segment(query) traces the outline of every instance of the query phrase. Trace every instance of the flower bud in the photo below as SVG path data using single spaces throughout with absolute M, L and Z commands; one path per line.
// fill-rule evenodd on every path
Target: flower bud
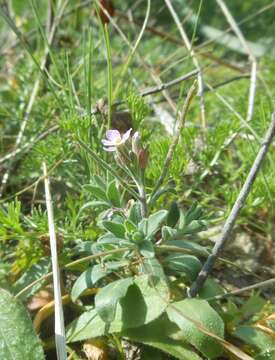
M 140 142 L 140 138 L 141 140 L 139 133 L 137 132 L 136 131 L 132 137 L 132 150 L 135 155 L 138 156 L 140 149 L 141 151 Z
M 149 152 L 147 148 L 145 149 L 143 149 L 139 150 L 138 155 L 138 163 L 141 169 L 145 169 L 148 163 L 149 157 Z

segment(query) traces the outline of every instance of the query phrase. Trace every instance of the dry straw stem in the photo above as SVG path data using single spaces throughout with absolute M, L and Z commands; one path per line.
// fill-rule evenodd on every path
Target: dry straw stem
M 56 239 L 53 210 L 49 179 L 48 177 L 46 164 L 43 162 L 43 167 L 45 190 L 45 194 L 48 219 L 49 233 L 50 241 L 51 255 L 53 275 L 54 297 L 55 319 L 55 340 L 57 355 L 58 360 L 66 360 L 67 356 L 66 349 L 66 343 L 64 321 L 63 309 L 61 292 L 60 279 L 60 272 L 58 262 L 57 246 Z
M 247 54 L 251 65 L 250 87 L 249 92 L 248 105 L 246 119 L 247 123 L 252 120 L 254 109 L 254 104 L 256 92 L 257 69 L 257 63 L 256 59 L 239 27 L 237 23 L 223 0 L 215 0 L 221 9 L 228 22 L 232 29 L 235 33 Z
M 192 59 L 194 65 L 198 71 L 198 76 L 197 74 L 198 82 L 198 94 L 200 98 L 201 117 L 202 125 L 203 129 L 206 129 L 205 107 L 204 92 L 204 83 L 203 79 L 202 70 L 191 43 L 185 31 L 175 10 L 172 5 L 171 1 L 169 0 L 164 0 L 174 20 L 182 38 L 186 47 L 189 52 Z
M 230 236 L 236 220 L 248 196 L 263 161 L 267 153 L 273 137 L 275 130 L 275 113 L 273 113 L 270 125 L 267 131 L 262 144 L 248 175 L 245 182 L 227 219 L 224 225 L 220 239 L 216 242 L 211 254 L 209 256 L 202 268 L 197 278 L 190 288 L 189 295 L 191 297 L 195 297 L 198 293 L 211 271 L 224 245 Z
M 163 170 L 152 192 L 151 196 L 151 200 L 152 198 L 162 184 L 168 172 L 174 153 L 175 150 L 179 140 L 181 131 L 183 129 L 186 117 L 192 100 L 195 94 L 197 82 L 195 81 L 188 92 L 183 108 L 181 115 L 180 113 L 180 118 L 177 125 L 176 129 L 166 157 L 163 167 Z

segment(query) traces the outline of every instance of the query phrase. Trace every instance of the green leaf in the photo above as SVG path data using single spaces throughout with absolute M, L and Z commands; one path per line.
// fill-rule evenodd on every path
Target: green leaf
M 149 240 L 145 240 L 139 243 L 138 244 L 138 248 L 141 255 L 145 258 L 153 258 L 155 254 L 154 247 L 151 241 Z
M 173 228 L 177 223 L 179 219 L 180 215 L 180 212 L 176 201 L 172 202 L 172 203 L 168 212 L 167 219 L 167 224 L 168 226 Z
M 21 303 L 14 298 L 11 294 L 0 288 L 0 322 L 1 326 L 0 335 L 0 359 L 7 360 L 20 360 L 24 359 L 33 360 L 43 360 L 44 358 L 43 350 L 39 340 L 34 331 L 31 320 L 27 312 Z
M 201 263 L 195 256 L 182 254 L 172 254 L 174 255 L 170 255 L 165 258 L 164 263 L 168 268 L 178 273 L 184 273 L 190 281 L 193 281 L 197 276 L 202 267 Z
M 275 341 L 268 335 L 262 331 L 252 327 L 248 326 L 239 326 L 233 333 L 232 335 L 242 340 L 247 344 L 254 346 L 260 350 L 263 351 L 267 349 L 270 349 L 275 347 Z
M 167 241 L 175 238 L 178 232 L 178 230 L 176 229 L 174 229 L 168 226 L 163 226 L 162 229 L 162 238 L 164 242 L 168 242 Z
M 166 280 L 166 277 L 162 266 L 158 260 L 154 257 L 152 258 L 148 258 L 144 259 L 140 267 L 140 269 L 141 273 L 142 273 L 152 276 L 158 277 L 163 279 Z
M 211 278 L 207 278 L 202 288 L 199 292 L 199 297 L 203 299 L 205 299 L 213 297 L 218 295 L 225 294 L 225 289 L 215 280 Z
M 151 237 L 152 236 L 160 229 L 161 225 L 165 220 L 167 216 L 167 210 L 161 210 L 157 212 L 148 217 L 148 219 L 143 219 L 139 226 L 140 226 L 140 230 L 142 230 L 147 237 Z
M 106 323 L 110 323 L 114 320 L 116 311 L 117 303 L 125 296 L 127 292 L 129 287 L 133 284 L 133 278 L 127 278 L 125 279 L 121 279 L 113 282 L 102 288 L 99 292 L 95 297 L 95 302 L 96 310 L 102 320 Z
M 139 202 L 135 202 L 131 207 L 129 213 L 129 217 L 128 217 L 130 221 L 132 221 L 136 226 L 142 219 L 141 210 L 141 206 Z
M 194 220 L 181 231 L 185 234 L 192 234 L 197 233 L 199 232 L 207 229 L 207 225 L 206 221 L 202 220 Z
M 128 233 L 131 233 L 137 230 L 137 228 L 135 224 L 131 221 L 130 220 L 126 220 L 124 223 L 124 225 Z
M 123 225 L 119 223 L 111 221 L 103 220 L 102 223 L 103 227 L 109 231 L 117 237 L 120 238 L 124 238 L 125 233 L 125 229 Z
M 88 288 L 92 288 L 93 286 L 92 279 L 91 281 L 91 276 L 92 268 L 89 268 L 78 277 L 73 286 L 71 292 L 71 297 L 73 302 L 76 301 L 76 300 L 82 293 L 84 291 Z
M 28 285 L 34 281 L 40 278 L 44 275 L 48 273 L 50 271 L 51 261 L 49 258 L 42 258 L 38 263 L 33 265 L 26 271 L 23 274 L 15 283 L 13 286 L 13 293 L 17 294 L 18 293 L 22 290 Z M 26 300 L 27 299 L 38 291 L 44 285 L 43 281 L 39 282 L 39 283 L 20 295 L 20 299 L 22 300 Z
M 183 228 L 184 227 L 191 223 L 192 221 L 200 219 L 202 217 L 203 213 L 201 206 L 197 204 L 193 204 L 190 209 L 189 209 L 185 215 L 183 215 L 183 220 L 182 218 L 180 224 Z
M 113 181 L 109 183 L 107 190 L 107 196 L 108 200 L 112 203 L 112 205 L 119 208 L 121 207 L 120 194 L 116 186 L 116 183 L 114 179 Z
M 167 315 L 164 313 L 161 317 L 144 326 L 132 329 L 129 329 L 122 332 L 122 335 L 132 341 L 142 343 L 158 349 L 178 359 L 183 360 L 202 360 L 192 349 L 190 345 L 185 342 L 172 339 L 171 336 L 178 331 L 178 327 L 168 319 Z
M 178 339 L 182 338 L 186 341 L 190 343 L 200 351 L 205 357 L 212 359 L 222 354 L 223 348 L 216 340 L 202 332 L 195 323 L 196 321 L 202 327 L 220 337 L 223 338 L 224 334 L 224 325 L 222 320 L 216 312 L 205 300 L 193 299 L 185 299 L 185 300 L 171 304 L 167 309 L 167 313 L 170 320 L 178 325 L 180 331 L 177 336 L 172 338 Z
M 99 200 L 106 202 L 108 202 L 108 197 L 106 195 L 105 191 L 101 188 L 97 186 L 90 184 L 86 184 L 85 187 L 85 189 L 88 189 L 92 196 L 93 196 Z
M 86 289 L 93 288 L 96 282 L 107 275 L 111 273 L 112 271 L 106 269 L 101 266 L 103 265 L 97 264 L 83 272 L 75 282 L 72 288 L 71 295 L 73 303 Z
M 159 279 L 152 279 L 152 277 L 147 275 L 142 275 L 134 278 L 134 283 L 128 290 L 125 297 L 120 300 L 117 304 L 114 320 L 106 328 L 106 323 L 102 320 L 95 309 L 89 311 L 84 313 L 67 327 L 67 333 L 68 341 L 73 342 L 101 336 L 111 333 L 118 333 L 128 328 L 138 327 L 148 323 L 159 317 L 165 310 L 169 301 L 169 290 L 166 281 Z
M 200 245 L 195 242 L 191 241 L 179 240 L 172 240 L 165 242 L 165 245 L 174 246 L 178 247 L 182 249 L 186 249 L 189 253 L 191 252 L 195 255 L 206 257 L 209 255 L 209 251 L 204 247 Z
M 265 350 L 259 354 L 255 357 L 255 360 L 274 360 L 275 358 L 275 348 L 271 349 L 269 349 Z

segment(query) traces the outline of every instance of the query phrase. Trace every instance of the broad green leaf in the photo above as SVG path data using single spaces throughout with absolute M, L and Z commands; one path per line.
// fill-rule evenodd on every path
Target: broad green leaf
M 189 280 L 192 281 L 196 278 L 202 266 L 201 263 L 195 256 L 183 254 L 174 254 L 166 257 L 164 261 L 165 266 L 174 271 L 177 273 L 184 273 Z
M 158 260 L 154 257 L 155 258 L 148 258 L 144 259 L 140 267 L 140 269 L 141 273 L 152 276 L 158 277 L 163 279 L 166 280 L 166 277 L 162 266 Z
M 180 331 L 177 336 L 173 336 L 173 338 L 178 339 L 182 338 L 194 346 L 205 356 L 211 359 L 221 355 L 223 348 L 216 340 L 202 332 L 195 323 L 197 323 L 208 331 L 222 338 L 224 335 L 224 325 L 222 320 L 216 312 L 205 300 L 193 299 L 185 299 L 185 300 L 171 304 L 167 309 L 167 313 L 170 320 L 178 325 Z
M 71 293 L 72 301 L 75 301 L 86 289 L 93 288 L 96 282 L 110 273 L 111 273 L 111 271 L 104 268 L 99 264 L 97 264 L 83 272 L 75 282 L 72 288 L 72 289 Z
M 270 349 L 275 347 L 275 341 L 268 335 L 262 331 L 258 329 L 248 326 L 240 326 L 231 334 L 234 336 L 244 341 L 246 343 L 244 344 L 249 344 L 254 346 L 258 348 L 259 350 L 263 351 L 267 349 Z
M 151 241 L 149 240 L 145 240 L 139 243 L 138 244 L 138 248 L 141 255 L 145 258 L 153 258 L 155 254 L 154 247 Z
M 132 341 L 142 343 L 151 346 L 160 350 L 178 359 L 183 360 L 202 360 L 192 349 L 190 345 L 185 342 L 177 340 L 172 339 L 171 336 L 178 331 L 178 327 L 168 319 L 167 315 L 163 314 L 162 316 L 148 324 L 144 326 L 123 331 L 121 335 Z
M 91 276 L 92 268 L 89 268 L 78 277 L 73 286 L 71 292 L 71 297 L 73 302 L 88 288 L 92 288 L 93 286 L 92 279 L 91 281 Z
M 113 181 L 109 183 L 107 190 L 107 197 L 109 201 L 110 201 L 112 205 L 119 208 L 120 207 L 121 207 L 120 195 L 118 189 L 117 189 L 115 180 L 113 180 Z
M 0 359 L 7 360 L 21 360 L 25 359 L 30 360 L 43 360 L 44 358 L 43 350 L 40 342 L 34 331 L 31 320 L 27 312 L 21 303 L 17 300 L 9 293 L 1 288 L 0 290 L 0 325 L 1 323 L 0 332 Z
M 180 212 L 176 201 L 172 202 L 172 203 L 168 212 L 167 219 L 167 224 L 168 226 L 173 228 L 177 223 L 179 219 L 180 215 Z
M 68 326 L 67 331 L 68 340 L 71 342 L 79 341 L 91 338 L 102 336 L 108 333 L 118 333 L 125 329 L 138 327 L 148 323 L 159 317 L 165 310 L 169 301 L 169 291 L 166 281 L 159 279 L 153 279 L 147 275 L 142 275 L 134 278 L 134 284 L 130 286 L 125 297 L 118 302 L 114 319 L 108 327 L 106 327 L 106 323 L 102 320 L 95 309 L 85 312 Z
M 40 278 L 44 275 L 48 273 L 50 270 L 51 262 L 49 258 L 42 258 L 38 263 L 33 265 L 26 271 L 23 274 L 15 283 L 13 286 L 13 293 L 16 294 L 18 293 L 28 285 L 34 281 Z M 22 294 L 20 297 L 21 300 L 25 300 L 27 299 L 38 291 L 44 284 L 44 282 L 40 282 Z
M 161 225 L 165 220 L 167 216 L 167 210 L 161 210 L 149 216 L 148 219 L 143 219 L 139 226 L 141 231 L 148 237 L 150 237 L 152 236 L 160 229 Z
M 125 296 L 127 292 L 129 287 L 133 284 L 133 278 L 124 278 L 126 279 L 121 279 L 113 282 L 102 288 L 99 292 L 95 297 L 95 304 L 96 310 L 102 320 L 106 323 L 110 323 L 114 320 L 116 311 L 117 303 Z
M 103 227 L 109 231 L 117 237 L 120 238 L 124 238 L 125 233 L 125 229 L 123 225 L 119 223 L 111 221 L 103 220 L 102 223 Z

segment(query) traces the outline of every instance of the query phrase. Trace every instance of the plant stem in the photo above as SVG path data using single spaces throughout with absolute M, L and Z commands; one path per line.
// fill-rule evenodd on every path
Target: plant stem
M 192 100 L 195 94 L 196 88 L 196 81 L 195 81 L 188 92 L 183 108 L 179 121 L 178 120 L 177 128 L 174 135 L 171 143 L 164 163 L 162 172 L 151 194 L 150 198 L 150 202 L 151 200 L 162 184 L 168 172 L 174 153 L 175 150 L 179 140 L 181 131 L 184 125 L 187 113 Z
M 191 297 L 195 297 L 203 285 L 209 274 L 213 268 L 218 256 L 222 249 L 225 243 L 229 237 L 233 228 L 238 215 L 244 204 L 248 196 L 255 179 L 257 175 L 261 165 L 267 153 L 269 147 L 272 141 L 273 136 L 275 131 L 275 113 L 273 113 L 270 125 L 266 133 L 264 140 L 252 166 L 244 184 L 230 213 L 224 225 L 220 239 L 216 242 L 211 254 L 209 256 L 204 265 L 197 278 L 190 288 L 189 295 Z
M 105 256 L 117 253 L 125 252 L 131 249 L 127 247 L 122 248 L 114 249 L 104 252 L 103 252 L 96 254 L 90 255 L 80 259 L 74 261 L 67 264 L 62 268 L 67 269 L 68 269 L 77 265 L 81 263 L 89 261 Z M 15 298 L 18 298 L 27 291 L 34 286 L 40 282 L 46 280 L 52 276 L 53 274 L 54 273 L 50 272 L 49 273 L 32 282 L 19 292 L 15 295 Z

